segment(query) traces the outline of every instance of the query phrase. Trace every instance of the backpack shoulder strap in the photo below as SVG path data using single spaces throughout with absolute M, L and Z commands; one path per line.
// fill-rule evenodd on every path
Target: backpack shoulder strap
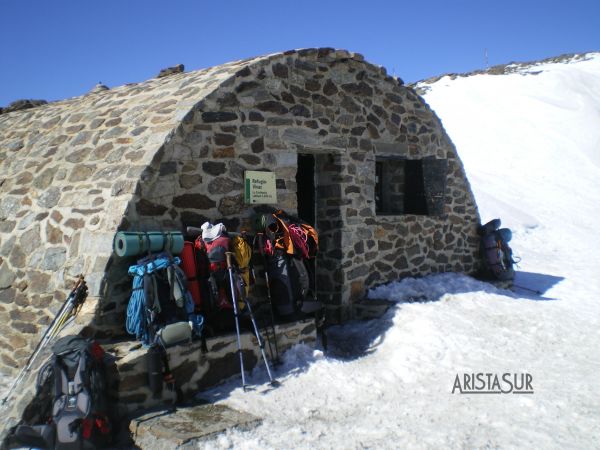
M 54 384 L 54 397 L 55 399 L 63 395 L 68 395 L 68 383 L 69 381 L 66 369 L 55 356 L 53 362 Z
M 88 362 L 89 355 L 88 350 L 84 349 L 78 352 L 78 356 L 79 358 L 77 368 L 74 375 L 73 379 L 74 393 L 79 393 L 85 386 L 86 388 L 87 381 L 85 378 Z
M 40 368 L 36 377 L 36 392 L 39 394 L 44 387 L 48 381 L 53 376 L 54 372 L 54 362 L 55 356 L 53 356 Z
M 294 255 L 294 248 L 293 244 L 288 227 L 285 221 L 278 213 L 272 214 L 276 220 L 275 241 L 275 247 L 283 250 L 290 255 Z

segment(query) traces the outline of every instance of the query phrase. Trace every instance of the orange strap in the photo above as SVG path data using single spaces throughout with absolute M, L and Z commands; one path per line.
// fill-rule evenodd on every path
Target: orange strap
M 281 232 L 282 236 L 276 239 L 275 246 L 277 248 L 285 250 L 289 254 L 294 255 L 294 249 L 292 241 L 289 232 L 288 228 L 284 221 L 275 214 L 273 214 L 277 224 L 278 229 L 275 233 Z

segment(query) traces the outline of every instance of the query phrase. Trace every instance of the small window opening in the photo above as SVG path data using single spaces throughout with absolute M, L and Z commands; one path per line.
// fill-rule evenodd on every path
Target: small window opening
M 445 185 L 447 169 L 447 160 L 428 158 L 415 160 L 399 159 L 381 159 L 376 161 L 376 173 L 375 196 L 376 211 L 378 215 L 443 215 Z

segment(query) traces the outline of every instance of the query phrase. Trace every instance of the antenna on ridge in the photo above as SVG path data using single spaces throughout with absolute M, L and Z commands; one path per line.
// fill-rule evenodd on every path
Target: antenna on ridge
M 488 51 L 486 47 L 484 50 L 484 59 L 485 69 L 487 70 L 489 67 L 488 55 Z

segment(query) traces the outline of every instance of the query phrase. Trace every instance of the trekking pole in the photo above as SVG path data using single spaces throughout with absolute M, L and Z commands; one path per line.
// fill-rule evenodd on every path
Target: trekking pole
M 277 338 L 276 333 L 274 328 L 273 317 L 273 312 L 271 308 L 271 330 L 269 330 L 269 323 L 267 318 L 263 316 L 263 329 L 265 330 L 267 343 L 269 351 L 270 358 L 274 366 L 278 365 L 280 363 L 279 359 L 278 350 L 276 347 L 276 356 L 274 355 L 272 341 L 273 339 L 275 347 L 277 346 Z M 252 246 L 253 252 L 256 247 L 256 243 L 257 239 L 263 233 L 258 233 L 258 235 L 255 235 Z M 256 279 L 256 275 L 253 267 L 252 269 L 252 275 L 255 281 Z M 267 295 L 269 299 L 269 305 L 270 303 L 270 293 L 271 292 L 267 291 Z M 268 280 L 265 281 L 268 283 Z
M 271 295 L 270 282 L 267 270 L 267 260 L 264 251 L 264 233 L 257 233 L 258 242 L 259 248 L 259 252 L 262 256 L 265 281 L 267 288 L 267 297 L 269 302 L 271 315 L 271 326 L 273 335 L 275 350 L 276 355 L 274 363 L 277 365 L 281 363 L 280 358 L 277 342 L 277 337 L 276 332 L 274 327 L 275 321 L 273 306 Z
M 269 351 L 270 360 L 274 362 L 275 358 L 273 350 L 273 346 L 271 342 L 272 341 L 271 332 L 268 328 L 268 324 L 267 319 L 263 317 L 262 326 L 262 327 L 266 334 L 266 339 Z M 252 276 L 255 281 L 256 279 L 256 275 L 254 271 L 254 268 L 252 268 Z M 275 335 L 273 335 L 273 338 L 275 338 Z
M 46 334 L 42 339 L 42 347 L 50 340 L 57 335 L 75 308 L 77 308 L 82 304 L 83 300 L 87 294 L 87 286 L 85 286 L 85 281 L 83 280 L 83 276 L 80 276 L 74 288 L 49 327 Z
M 513 283 L 513 287 L 515 287 L 524 290 L 532 292 L 538 295 L 540 295 L 543 293 L 539 290 L 537 290 L 533 289 L 518 285 Z
M 57 336 L 64 327 L 78 312 L 83 302 L 84 297 L 78 296 L 72 304 L 72 307 L 65 308 L 63 313 L 57 317 L 56 324 L 53 329 L 49 331 L 47 340 L 50 340 Z M 85 282 L 83 282 L 83 289 L 85 292 L 85 296 L 87 293 L 87 286 L 85 286 Z
M 241 346 L 241 342 L 239 320 L 237 299 L 235 293 L 235 288 L 233 274 L 233 269 L 231 259 L 233 254 L 230 252 L 226 252 L 226 261 L 229 274 L 231 292 L 234 311 L 234 315 L 236 328 L 236 332 L 238 351 L 240 362 L 240 366 L 242 382 L 242 386 L 244 390 L 246 390 L 246 386 L 244 368 L 242 351 Z
M 43 348 L 47 345 L 49 341 L 59 333 L 63 325 L 73 310 L 81 305 L 87 296 L 87 287 L 84 280 L 84 276 L 80 275 L 76 284 L 58 313 L 53 320 L 40 340 L 21 371 L 12 384 L 6 395 L 2 401 L 3 406 L 11 396 L 16 387 L 30 370 L 36 358 Z
M 267 372 L 270 381 L 271 386 L 276 386 L 280 383 L 273 379 L 269 366 L 265 353 L 264 348 L 264 342 L 262 339 L 256 322 L 249 302 L 244 298 L 244 302 L 248 310 L 254 330 L 262 356 Z

